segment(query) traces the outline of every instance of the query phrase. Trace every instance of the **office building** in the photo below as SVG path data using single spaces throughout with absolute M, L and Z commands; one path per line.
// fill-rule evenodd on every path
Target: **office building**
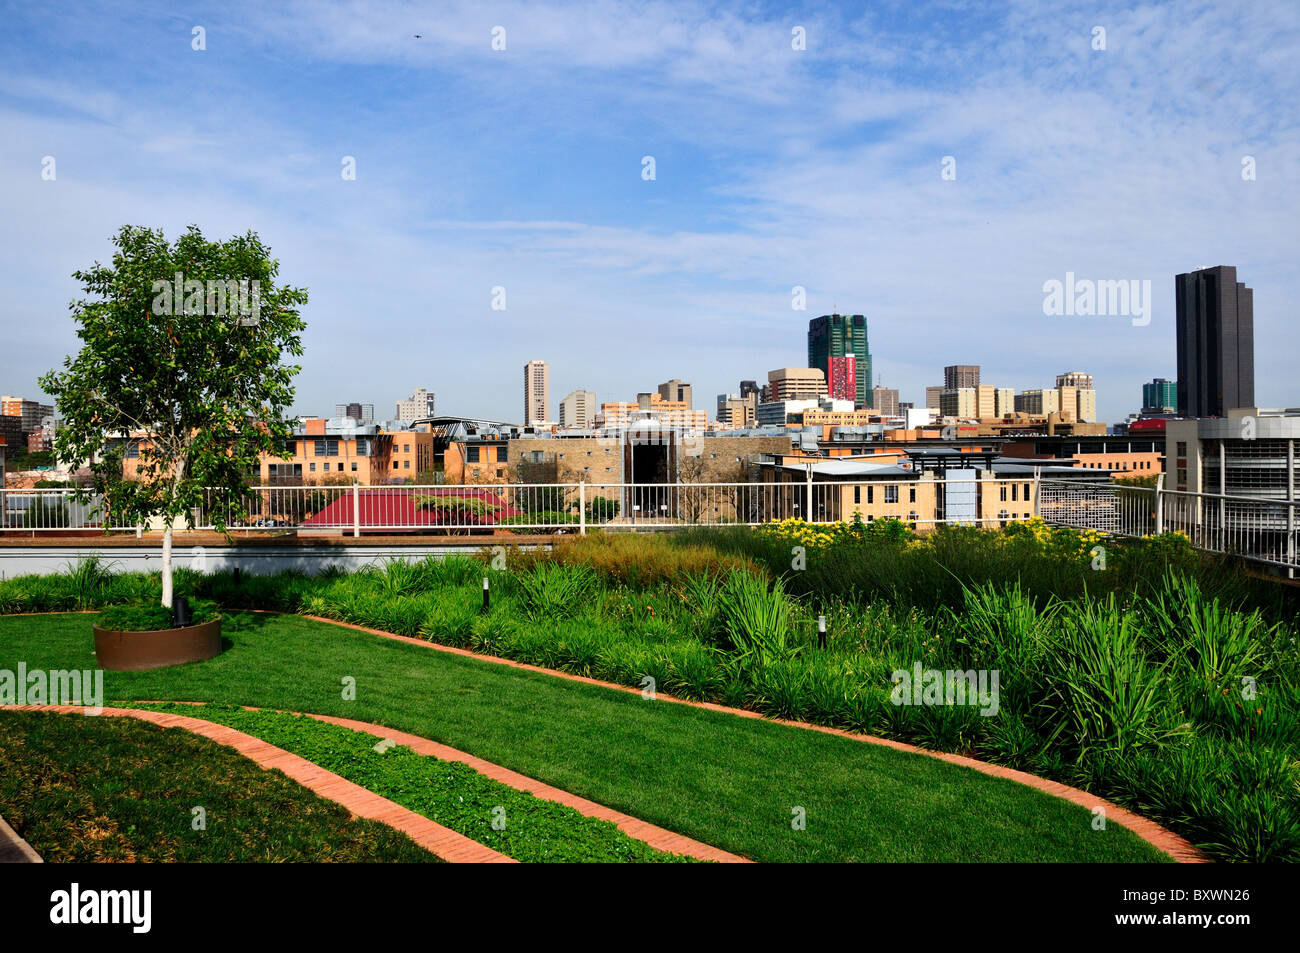
M 743 399 L 752 395 L 758 398 L 761 394 L 761 388 L 757 381 L 753 380 L 741 380 L 739 387 L 739 396 Z
M 949 390 L 968 388 L 974 389 L 980 387 L 980 365 L 951 365 L 944 368 L 944 389 Z
M 524 367 L 524 426 L 531 426 L 546 422 L 549 399 L 549 365 L 543 360 L 531 360 Z
M 746 397 L 735 394 L 718 395 L 717 402 L 717 418 L 718 423 L 734 428 L 747 428 L 755 425 L 758 396 L 755 391 L 751 391 Z
M 1253 291 L 1238 280 L 1234 266 L 1216 266 L 1176 276 L 1176 309 L 1178 414 L 1184 418 L 1225 417 L 1231 409 L 1254 406 Z
M 945 417 L 974 418 L 978 417 L 978 401 L 976 388 L 970 387 L 942 390 L 940 397 L 940 414 Z
M 1177 382 L 1161 378 L 1155 378 L 1149 383 L 1142 384 L 1142 398 L 1141 413 L 1148 416 L 1161 415 L 1170 415 L 1176 413 L 1178 404 Z
M 410 421 L 435 416 L 435 394 L 422 387 L 417 387 L 407 399 L 397 401 L 395 419 L 405 421 Z M 351 416 L 342 414 L 338 416 Z
M 593 425 L 597 411 L 596 396 L 593 392 L 586 390 L 575 390 L 560 401 L 559 406 L 559 425 L 564 428 L 572 428 L 587 429 Z
M 636 402 L 605 402 L 600 405 L 600 414 L 595 424 L 609 428 L 627 428 L 636 421 L 647 419 L 657 421 L 662 427 L 693 430 L 707 428 L 707 412 L 703 410 L 694 410 L 681 401 L 668 401 L 663 399 L 658 392 L 639 394 Z
M 1033 389 L 1024 391 L 1015 396 L 1014 402 L 1015 412 L 1043 416 L 1059 412 L 1061 409 L 1059 401 L 1060 397 L 1058 390 Z
M 335 418 L 347 418 L 365 424 L 374 423 L 374 404 L 352 403 L 336 404 Z M 416 416 L 432 416 L 432 399 L 433 395 L 426 392 L 428 398 L 425 402 L 425 406 L 430 408 L 427 414 L 423 413 Z M 397 419 L 404 419 L 399 416 Z
M 1015 413 L 1015 393 L 1013 388 L 996 388 L 994 396 L 994 415 L 998 418 L 1003 418 Z
M 692 408 L 692 385 L 676 379 L 658 385 L 658 392 L 663 401 L 683 403 L 687 410 Z
M 925 389 L 925 407 L 929 409 L 940 410 L 940 397 L 945 388 L 940 384 L 935 386 L 927 386 Z
M 830 358 L 854 355 L 857 395 L 854 402 L 859 409 L 869 407 L 871 399 L 872 366 L 869 348 L 867 322 L 863 315 L 848 315 L 832 314 L 810 319 L 808 334 L 808 367 L 819 369 L 828 380 L 830 375 Z M 771 400 L 781 399 L 773 394 Z
M 877 414 L 885 416 L 899 416 L 900 412 L 899 401 L 899 390 L 877 386 L 873 390 L 873 399 L 870 406 Z
M 813 399 L 827 395 L 827 382 L 825 372 L 817 367 L 810 366 L 805 368 L 792 367 L 780 368 L 769 371 L 768 376 L 770 394 L 768 402 Z M 869 406 L 869 402 L 864 398 L 863 406 Z M 857 391 L 862 392 L 861 383 Z

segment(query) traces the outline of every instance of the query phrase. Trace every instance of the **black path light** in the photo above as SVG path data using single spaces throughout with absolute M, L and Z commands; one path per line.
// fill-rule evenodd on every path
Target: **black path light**
M 483 579 L 483 593 L 482 612 L 487 613 L 489 610 L 490 602 L 489 579 L 486 575 Z
M 818 615 L 818 642 L 819 648 L 825 649 L 827 646 L 827 639 L 826 620 L 824 615 Z

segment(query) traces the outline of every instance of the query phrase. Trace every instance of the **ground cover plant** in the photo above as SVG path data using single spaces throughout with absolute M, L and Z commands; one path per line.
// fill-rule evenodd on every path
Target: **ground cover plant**
M 150 700 L 204 701 L 344 716 L 430 738 L 689 837 L 758 861 L 1031 861 L 1120 862 L 1164 860 L 1165 856 L 1117 824 L 1096 831 L 1089 810 L 1016 783 L 929 758 L 833 735 L 683 705 L 455 654 L 300 617 L 224 610 L 223 634 L 231 643 L 219 657 L 200 663 L 139 672 L 104 672 L 104 696 L 108 705 Z M 0 669 L 67 669 L 88 664 L 89 648 L 84 616 L 69 614 L 0 618 Z M 355 698 L 344 697 L 347 684 L 355 687 Z
M 568 807 L 522 792 L 484 776 L 467 765 L 415 753 L 409 747 L 397 745 L 378 750 L 376 737 L 353 729 L 286 712 L 245 710 L 236 706 L 146 705 L 137 706 L 195 717 L 224 724 L 300 756 L 363 787 L 504 854 L 524 862 L 661 862 L 687 859 L 656 850 L 620 831 L 614 823 L 587 817 Z
M 322 798 L 276 771 L 267 771 L 231 749 L 180 729 L 168 729 L 129 718 L 0 711 L 0 814 L 48 862 L 436 862 L 438 858 L 402 834 L 379 822 L 353 817 L 344 807 Z M 202 830 L 195 830 L 193 807 L 203 807 Z
M 1248 575 L 1238 563 L 1197 553 L 1178 535 L 1124 541 L 1027 522 L 996 533 L 956 526 L 920 538 L 899 523 L 810 527 L 795 523 L 701 533 L 582 537 L 557 544 L 553 551 L 509 552 L 504 571 L 492 569 L 494 555 L 391 563 L 351 575 L 188 578 L 188 587 L 223 606 L 304 612 L 634 686 L 964 753 L 1079 786 L 1164 822 L 1220 859 L 1300 860 L 1300 677 L 1294 588 Z M 997 671 L 1000 681 L 995 713 L 970 704 L 895 705 L 895 672 Z M 0 605 L 33 597 L 45 604 L 64 599 L 56 583 L 16 580 L 0 584 Z M 480 613 L 481 580 L 492 577 L 493 610 Z M 826 618 L 826 645 L 817 636 L 818 616 Z

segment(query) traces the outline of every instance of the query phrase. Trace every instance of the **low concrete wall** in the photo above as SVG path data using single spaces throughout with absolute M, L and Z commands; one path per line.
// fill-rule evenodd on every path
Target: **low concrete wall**
M 395 544 L 332 546 L 301 544 L 293 546 L 178 546 L 173 549 L 173 566 L 208 572 L 238 569 L 245 573 L 262 575 L 294 570 L 310 575 L 318 574 L 331 565 L 352 571 L 395 557 L 417 560 L 431 554 L 441 558 L 451 554 L 473 555 L 478 549 L 459 545 L 414 544 Z M 160 569 L 162 552 L 160 545 L 122 546 L 103 548 L 60 544 L 47 546 L 0 547 L 0 579 L 31 574 L 55 574 L 63 571 L 82 556 L 98 555 L 121 572 L 148 572 Z M 548 543 L 522 544 L 519 548 L 551 548 Z M 493 540 L 485 540 L 485 545 L 494 545 Z

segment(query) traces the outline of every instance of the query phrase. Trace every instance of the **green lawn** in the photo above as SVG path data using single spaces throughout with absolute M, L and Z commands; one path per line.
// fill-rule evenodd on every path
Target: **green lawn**
M 105 673 L 107 698 L 193 700 L 291 709 L 343 716 L 383 724 L 445 743 L 646 820 L 759 861 L 1150 861 L 1168 858 L 1116 824 L 1096 832 L 1090 811 L 1020 785 L 928 758 L 815 732 L 683 706 L 444 653 L 297 617 L 232 613 L 223 626 L 231 645 L 221 657 L 196 665 L 138 673 Z M 0 618 L 0 669 L 93 667 L 88 616 Z M 346 679 L 356 679 L 356 700 L 342 700 Z M 796 807 L 806 814 L 806 830 L 791 829 Z
M 402 834 L 377 821 L 353 818 L 343 806 L 321 798 L 277 771 L 266 771 L 234 750 L 181 729 L 170 730 L 133 719 L 0 710 L 0 814 L 48 862 L 326 862 L 435 862 L 439 859 Z M 195 807 L 202 808 L 202 830 L 195 830 Z

